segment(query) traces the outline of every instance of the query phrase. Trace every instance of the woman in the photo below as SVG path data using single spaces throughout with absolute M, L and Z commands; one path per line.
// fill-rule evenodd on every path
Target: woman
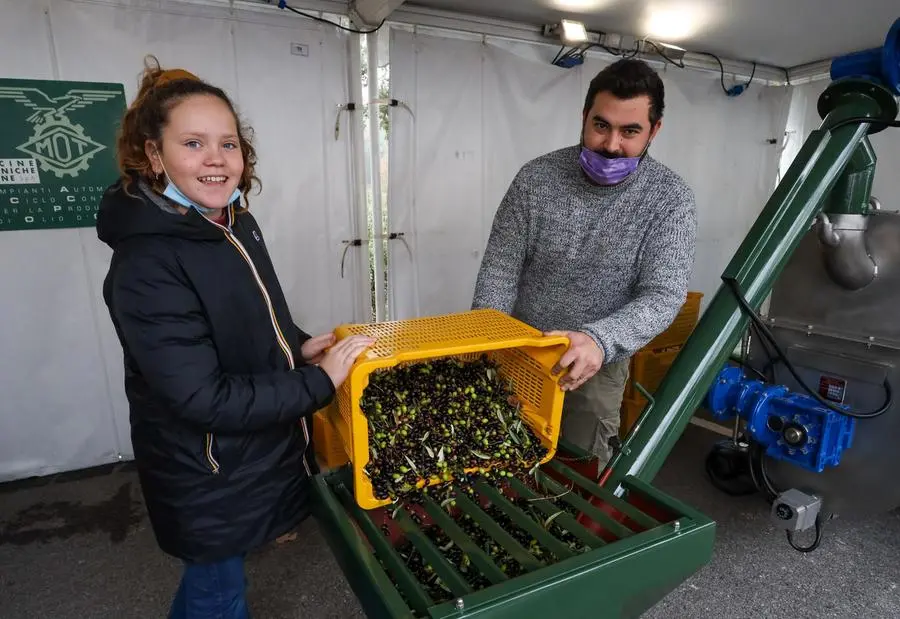
M 154 62 L 143 74 L 139 93 L 122 120 L 116 153 L 122 176 L 103 196 L 97 222 L 98 237 L 114 250 L 104 288 L 104 297 L 125 355 L 125 390 L 129 401 L 134 454 L 152 526 L 161 550 L 185 561 L 185 570 L 169 617 L 248 618 L 245 596 L 244 557 L 249 551 L 290 531 L 308 515 L 309 483 L 316 466 L 310 444 L 310 416 L 329 401 L 371 339 L 353 336 L 335 344 L 331 333 L 313 338 L 295 326 L 255 219 L 240 205 L 254 182 L 255 152 L 227 94 L 182 70 L 161 71 Z

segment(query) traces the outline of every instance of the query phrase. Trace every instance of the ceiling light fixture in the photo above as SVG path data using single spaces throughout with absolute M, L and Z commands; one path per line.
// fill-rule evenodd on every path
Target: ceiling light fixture
M 572 43 L 580 43 L 588 41 L 587 32 L 585 26 L 582 22 L 570 20 L 561 20 L 562 34 L 562 38 L 565 42 Z
M 584 12 L 596 11 L 606 4 L 610 4 L 610 0 L 552 0 L 551 5 L 555 8 L 563 11 Z
M 661 54 L 664 54 L 666 58 L 676 62 L 682 60 L 687 51 L 687 50 L 681 47 L 674 45 L 657 41 L 653 43 L 660 49 L 656 50 Z
M 544 36 L 559 38 L 563 43 L 572 45 L 584 43 L 589 41 L 589 37 L 583 22 L 571 20 L 561 20 L 559 24 L 547 25 L 544 26 Z

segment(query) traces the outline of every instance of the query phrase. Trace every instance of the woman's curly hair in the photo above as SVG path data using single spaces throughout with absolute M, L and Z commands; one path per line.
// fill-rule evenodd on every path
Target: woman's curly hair
M 255 172 L 257 157 L 252 141 L 252 129 L 242 123 L 229 97 L 221 89 L 206 83 L 187 71 L 180 69 L 162 70 L 156 57 L 148 56 L 141 77 L 138 95 L 125 113 L 117 135 L 117 162 L 126 191 L 130 191 L 136 176 L 145 181 L 156 191 L 163 192 L 166 184 L 154 174 L 144 143 L 149 140 L 159 143 L 171 109 L 188 97 L 196 95 L 210 95 L 219 98 L 228 106 L 235 118 L 244 165 L 243 171 L 238 187 L 244 197 L 244 204 L 249 205 L 248 194 L 254 185 L 260 186 L 260 181 Z

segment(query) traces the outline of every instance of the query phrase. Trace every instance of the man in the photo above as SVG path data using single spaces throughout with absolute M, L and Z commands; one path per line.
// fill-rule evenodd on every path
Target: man
M 620 408 L 631 355 L 670 325 L 685 300 L 694 260 L 697 225 L 693 192 L 679 176 L 646 153 L 663 125 L 664 87 L 658 75 L 643 61 L 628 59 L 609 65 L 592 80 L 584 103 L 581 144 L 552 152 L 525 164 L 514 179 L 497 212 L 477 280 L 473 308 L 497 308 L 551 335 L 566 334 L 571 343 L 554 371 L 568 370 L 560 381 L 566 391 L 562 427 L 562 438 L 597 455 L 601 470 L 612 456 L 611 442 L 618 438 Z

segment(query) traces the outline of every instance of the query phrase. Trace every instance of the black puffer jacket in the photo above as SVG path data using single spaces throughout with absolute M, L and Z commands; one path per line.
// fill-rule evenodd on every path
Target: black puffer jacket
M 193 209 L 184 215 L 164 211 L 164 199 L 134 185 L 129 196 L 119 182 L 108 189 L 101 202 L 97 225 L 98 237 L 114 250 L 103 295 L 124 351 L 126 393 L 130 406 L 131 436 L 142 489 L 158 544 L 165 552 L 188 561 L 207 562 L 244 553 L 290 530 L 308 514 L 309 479 L 316 465 L 312 451 L 310 416 L 334 397 L 333 383 L 320 367 L 304 365 L 299 348 L 309 336 L 294 325 L 256 221 L 249 213 L 238 214 L 230 207 L 231 230 L 208 221 Z

